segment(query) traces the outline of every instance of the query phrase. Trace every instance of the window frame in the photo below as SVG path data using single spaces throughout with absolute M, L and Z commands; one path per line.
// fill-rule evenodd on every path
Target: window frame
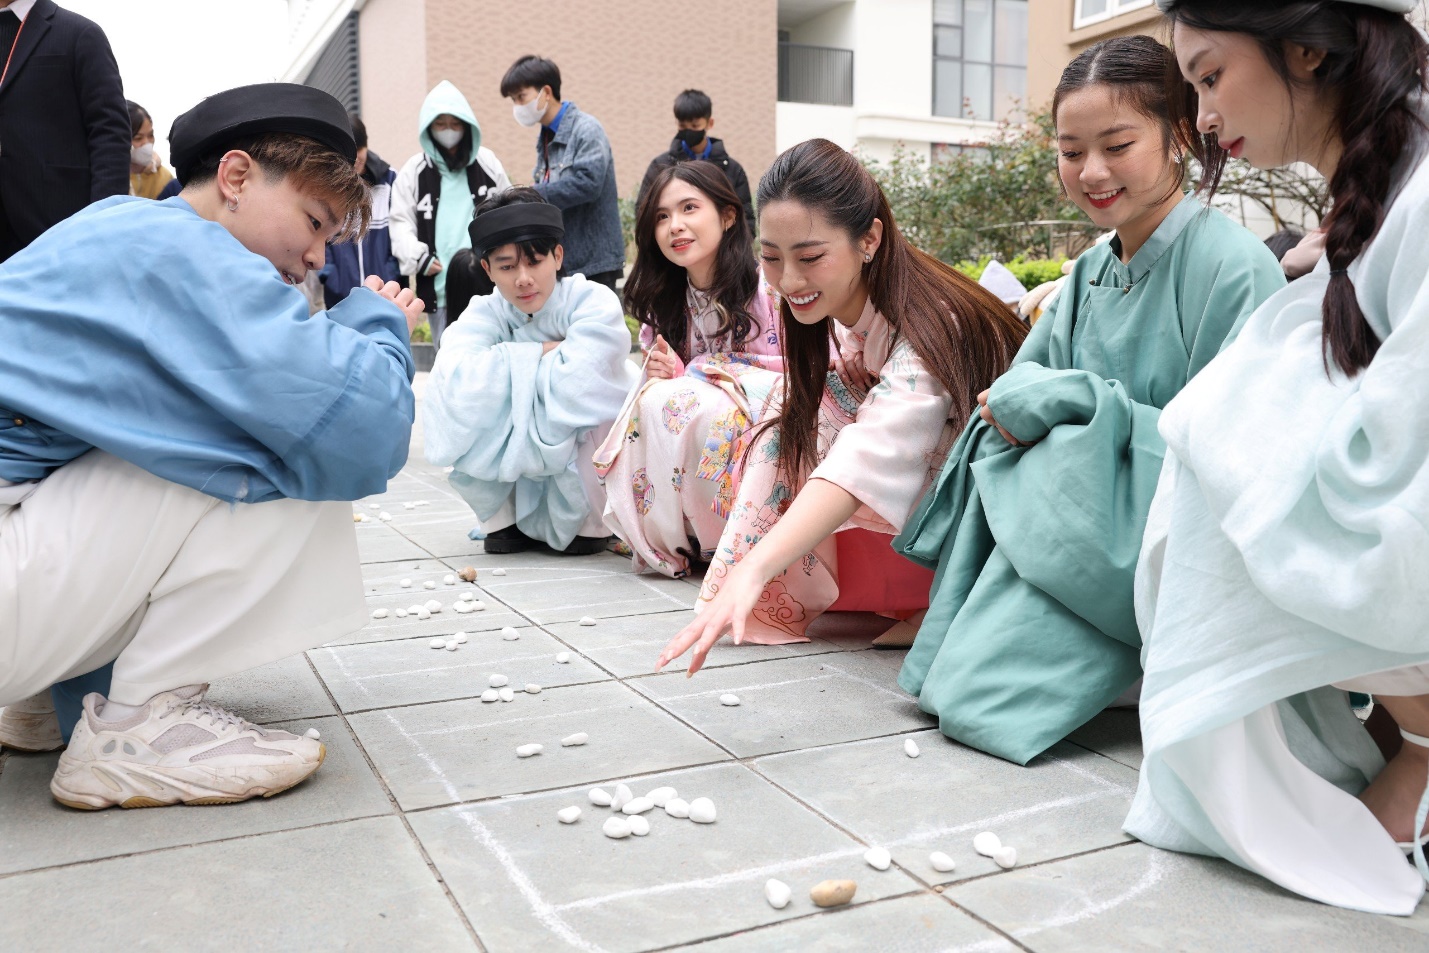
M 1082 13 L 1084 0 L 1075 0 L 1073 14 L 1072 29 L 1077 30 L 1113 19 L 1124 14 L 1148 7 L 1153 5 L 1154 0 L 1107 0 L 1107 11 L 1087 16 Z
M 997 122 L 1002 118 L 992 114 L 997 104 L 996 77 L 998 68 L 1022 70 L 1024 90 L 1029 67 L 1030 49 L 1026 51 L 1023 63 L 1004 63 L 997 60 L 997 38 L 996 18 L 997 0 L 989 0 L 990 32 L 989 38 L 990 56 L 988 60 L 966 58 L 967 29 L 965 0 L 952 0 L 959 4 L 960 22 L 956 24 L 940 22 L 937 18 L 937 3 L 932 3 L 932 41 L 931 45 L 932 79 L 931 114 L 937 118 L 983 122 Z M 988 70 L 989 117 L 985 119 L 975 115 L 968 116 L 961 110 L 966 100 L 966 73 L 961 71 L 967 66 L 984 67 Z M 940 62 L 957 64 L 960 71 L 959 89 L 964 93 L 959 100 L 959 111 L 951 116 L 938 113 L 938 66 Z M 959 32 L 959 55 L 955 57 L 938 55 L 938 27 L 956 28 Z M 1029 27 L 1028 36 L 1024 36 L 1024 43 L 1030 43 L 1030 0 L 1022 0 L 1028 11 L 1025 21 Z

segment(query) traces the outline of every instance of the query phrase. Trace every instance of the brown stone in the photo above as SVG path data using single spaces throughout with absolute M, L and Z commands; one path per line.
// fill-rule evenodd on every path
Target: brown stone
M 811 899 L 818 907 L 831 907 L 843 905 L 849 903 L 853 898 L 857 888 L 856 882 L 852 880 L 827 880 L 815 885 L 810 892 Z

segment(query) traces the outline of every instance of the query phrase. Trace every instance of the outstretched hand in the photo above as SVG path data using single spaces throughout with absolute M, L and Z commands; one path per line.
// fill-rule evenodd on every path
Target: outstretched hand
M 700 670 L 713 646 L 727 632 L 732 631 L 736 646 L 742 642 L 748 618 L 759 600 L 765 584 L 756 568 L 747 558 L 732 569 L 714 597 L 694 620 L 672 638 L 660 655 L 655 667 L 657 672 L 694 646 L 686 677 L 692 676 Z
M 379 276 L 368 276 L 363 285 L 396 304 L 403 311 L 407 321 L 409 333 L 421 322 L 424 312 L 424 303 L 408 288 L 395 281 L 383 282 Z

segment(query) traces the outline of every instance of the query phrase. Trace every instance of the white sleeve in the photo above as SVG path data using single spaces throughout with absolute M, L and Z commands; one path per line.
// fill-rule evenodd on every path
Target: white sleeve
M 401 169 L 392 187 L 389 227 L 389 232 L 393 253 L 397 259 L 401 273 L 405 275 L 416 275 L 418 267 L 430 254 L 426 244 L 418 240 L 416 228 L 416 208 L 418 171 L 425 157 L 420 154 L 411 158 Z
M 478 161 L 494 182 L 498 193 L 510 188 L 512 184 L 502 164 L 493 152 L 484 146 L 478 150 Z

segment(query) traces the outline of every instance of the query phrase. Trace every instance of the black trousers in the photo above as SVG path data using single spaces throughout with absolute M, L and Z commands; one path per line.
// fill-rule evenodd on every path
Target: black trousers
M 623 270 L 615 270 L 586 276 L 588 280 L 605 285 L 613 291 L 617 290 L 616 285 L 617 281 L 623 276 Z

